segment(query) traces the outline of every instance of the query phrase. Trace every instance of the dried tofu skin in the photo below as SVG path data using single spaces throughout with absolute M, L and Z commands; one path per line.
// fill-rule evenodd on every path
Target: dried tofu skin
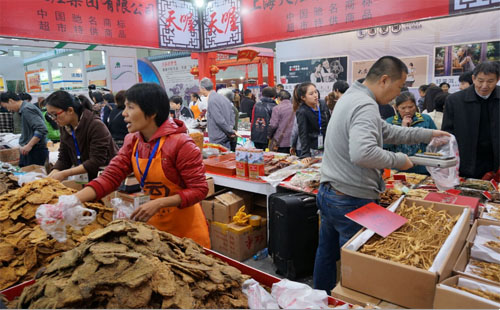
M 118 220 L 111 223 L 105 228 L 97 230 L 90 234 L 87 239 L 75 248 L 54 259 L 33 285 L 24 290 L 16 306 L 22 308 L 182 308 L 190 309 L 201 308 L 248 308 L 247 298 L 242 292 L 242 283 L 250 277 L 244 275 L 238 270 L 215 258 L 206 255 L 203 248 L 190 239 L 182 239 L 161 231 L 147 224 L 122 220 Z

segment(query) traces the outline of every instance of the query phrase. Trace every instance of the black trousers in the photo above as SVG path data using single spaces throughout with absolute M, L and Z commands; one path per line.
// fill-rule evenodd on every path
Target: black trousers
M 48 157 L 49 152 L 47 148 L 33 148 L 28 154 L 24 155 L 21 154 L 20 157 L 19 166 L 22 167 L 34 164 L 43 166 L 45 163 Z

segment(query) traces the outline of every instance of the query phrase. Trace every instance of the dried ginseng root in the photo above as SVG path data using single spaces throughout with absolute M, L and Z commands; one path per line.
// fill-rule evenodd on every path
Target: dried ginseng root
M 110 309 L 141 308 L 185 308 L 189 309 L 200 308 L 218 309 L 227 308 L 248 308 L 247 298 L 242 292 L 242 283 L 250 277 L 244 275 L 238 270 L 217 259 L 205 254 L 203 248 L 190 239 L 182 239 L 161 231 L 147 224 L 122 220 L 118 220 L 111 223 L 105 228 L 93 231 L 83 243 L 54 260 L 32 286 L 25 288 L 18 302 L 17 308 L 106 308 Z
M 0 291 L 21 282 L 33 279 L 39 268 L 47 265 L 56 257 L 60 255 L 65 251 L 73 248 L 79 243 L 84 240 L 89 233 L 104 226 L 112 220 L 113 210 L 99 203 L 86 203 L 85 207 L 98 211 L 96 221 L 85 227 L 80 232 L 68 227 L 68 240 L 63 243 L 59 243 L 43 231 L 37 223 L 35 215 L 36 210 L 40 204 L 47 203 L 52 204 L 57 203 L 59 195 L 72 195 L 76 191 L 66 187 L 58 181 L 51 179 L 41 179 L 26 184 L 22 187 L 0 196 Z
M 497 302 L 500 302 L 500 294 L 495 293 L 481 290 L 477 289 L 472 289 L 464 287 L 454 285 L 455 288 L 465 291 L 484 298 Z
M 472 271 L 475 274 L 479 276 L 493 281 L 500 282 L 500 264 L 498 264 L 471 259 L 469 263 L 473 266 Z
M 452 217 L 444 210 L 436 211 L 431 208 L 427 208 L 422 206 L 418 206 L 414 203 L 409 207 L 404 200 L 396 213 L 408 219 L 408 222 L 385 238 L 375 234 L 359 251 L 366 254 L 420 268 L 428 270 L 431 267 L 436 256 L 458 219 L 458 216 Z

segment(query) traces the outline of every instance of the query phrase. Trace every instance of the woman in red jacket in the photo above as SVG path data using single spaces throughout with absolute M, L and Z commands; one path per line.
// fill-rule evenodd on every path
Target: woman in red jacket
M 164 89 L 154 83 L 142 83 L 132 86 L 126 93 L 126 106 L 123 114 L 129 132 L 117 156 L 113 158 L 109 165 L 100 176 L 91 182 L 82 190 L 75 195 L 81 203 L 101 198 L 117 189 L 126 176 L 133 172 L 140 183 L 142 190 L 149 194 L 152 199 L 135 210 L 131 217 L 134 220 L 147 222 L 159 229 L 173 234 L 179 237 L 188 237 L 205 247 L 210 247 L 210 242 L 207 223 L 199 202 L 206 196 L 208 189 L 201 152 L 187 133 L 187 129 L 182 121 L 169 119 L 169 99 Z

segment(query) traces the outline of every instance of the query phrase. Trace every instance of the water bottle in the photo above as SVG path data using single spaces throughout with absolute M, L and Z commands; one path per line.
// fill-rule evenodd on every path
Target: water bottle
M 268 255 L 268 248 L 265 248 L 256 253 L 253 257 L 254 260 L 260 260 L 266 258 Z

